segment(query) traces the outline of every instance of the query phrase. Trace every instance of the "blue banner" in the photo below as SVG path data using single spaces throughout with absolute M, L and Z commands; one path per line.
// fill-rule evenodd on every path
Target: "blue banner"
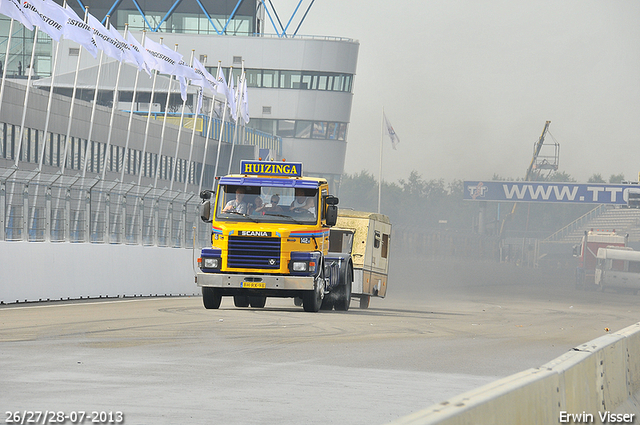
M 464 181 L 464 200 L 506 202 L 543 202 L 566 203 L 589 203 L 623 205 L 627 205 L 630 193 L 632 199 L 640 197 L 640 185 L 634 184 L 587 184 L 565 183 L 521 182 L 487 181 Z
M 283 162 L 251 161 L 241 160 L 240 174 L 275 176 L 302 177 L 302 163 L 296 162 Z

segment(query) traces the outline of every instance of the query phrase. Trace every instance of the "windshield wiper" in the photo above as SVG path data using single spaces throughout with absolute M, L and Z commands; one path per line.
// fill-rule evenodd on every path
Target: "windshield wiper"
M 269 213 L 265 212 L 264 215 L 280 217 L 291 219 L 297 223 L 302 223 L 304 222 L 300 221 L 294 217 L 293 217 L 289 215 L 279 214 Z
M 252 221 L 256 223 L 258 223 L 258 220 L 255 219 L 248 215 L 247 214 L 235 211 L 228 211 L 222 213 L 229 214 L 235 214 L 240 215 L 251 220 Z

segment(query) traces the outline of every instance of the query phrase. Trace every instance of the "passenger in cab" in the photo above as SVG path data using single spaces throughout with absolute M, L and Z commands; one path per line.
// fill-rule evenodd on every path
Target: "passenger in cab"
M 268 212 L 273 212 L 278 213 L 283 211 L 282 207 L 278 205 L 280 200 L 279 194 L 275 194 L 271 196 L 271 202 L 264 207 L 263 211 Z
M 311 213 L 315 213 L 315 203 L 313 197 L 307 197 L 305 194 L 304 189 L 296 188 L 295 191 L 295 198 L 291 204 L 289 209 L 292 211 L 298 211 L 305 210 Z
M 250 204 L 250 214 L 262 214 L 265 207 L 265 205 L 261 197 L 257 195 L 254 199 L 252 204 Z

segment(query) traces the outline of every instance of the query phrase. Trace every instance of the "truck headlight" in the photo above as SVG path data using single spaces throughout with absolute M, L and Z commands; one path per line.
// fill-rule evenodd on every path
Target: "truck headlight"
M 215 269 L 219 268 L 220 260 L 220 258 L 203 258 L 203 268 L 208 268 Z
M 308 263 L 306 262 L 294 261 L 292 264 L 292 270 L 296 272 L 304 272 L 308 270 Z

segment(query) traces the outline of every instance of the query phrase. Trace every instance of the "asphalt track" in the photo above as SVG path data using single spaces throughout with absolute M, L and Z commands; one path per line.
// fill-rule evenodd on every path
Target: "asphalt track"
M 591 292 L 574 290 L 570 273 L 525 269 L 513 265 L 413 258 L 393 260 L 388 297 L 372 300 L 370 309 L 359 310 L 355 301 L 348 312 L 305 313 L 289 299 L 269 299 L 265 309 L 237 309 L 227 297 L 219 310 L 204 310 L 200 297 L 75 301 L 0 306 L 0 412 L 6 424 L 9 411 L 124 412 L 125 424 L 382 424 L 497 379 L 547 362 L 575 346 L 640 321 L 637 295 Z

